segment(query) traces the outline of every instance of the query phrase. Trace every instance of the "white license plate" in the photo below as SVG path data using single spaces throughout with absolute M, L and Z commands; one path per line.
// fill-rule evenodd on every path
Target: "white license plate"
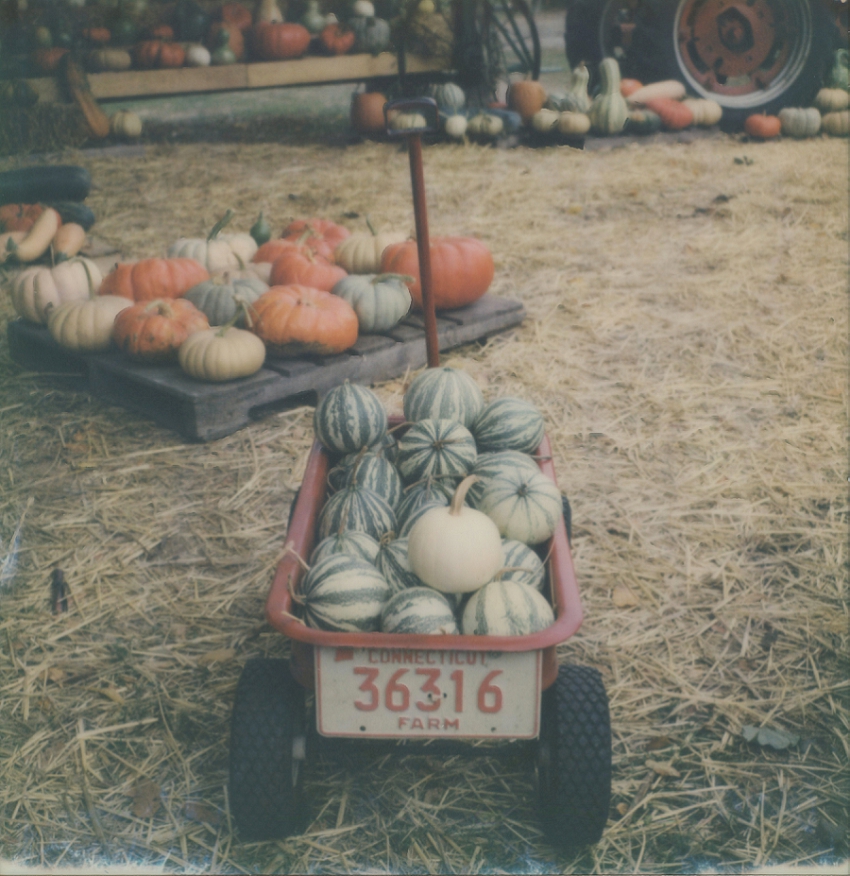
M 539 731 L 542 651 L 508 652 L 408 650 L 403 649 L 315 647 L 317 729 L 324 736 L 418 738 L 441 737 L 460 738 L 536 738 Z

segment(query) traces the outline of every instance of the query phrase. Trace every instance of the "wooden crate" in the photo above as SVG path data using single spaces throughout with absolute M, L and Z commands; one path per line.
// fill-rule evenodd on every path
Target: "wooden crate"
M 228 435 L 263 416 L 302 401 L 314 403 L 331 388 L 347 380 L 368 385 L 424 366 L 427 360 L 422 316 L 412 314 L 387 334 L 362 336 L 351 350 L 338 356 L 289 359 L 268 359 L 263 369 L 253 376 L 221 384 L 207 384 L 185 375 L 176 365 L 156 366 L 133 363 L 117 351 L 88 355 L 71 354 L 55 343 L 45 328 L 17 319 L 7 324 L 11 358 L 25 369 L 69 377 L 72 387 L 87 391 L 99 399 L 127 408 L 193 440 L 208 441 Z M 526 313 L 520 301 L 487 295 L 465 308 L 437 314 L 439 347 L 443 351 L 484 338 L 520 324 Z

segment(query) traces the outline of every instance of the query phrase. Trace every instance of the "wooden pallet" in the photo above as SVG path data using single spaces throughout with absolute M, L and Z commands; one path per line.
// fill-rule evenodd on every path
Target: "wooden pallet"
M 205 384 L 184 374 L 177 366 L 155 366 L 133 363 L 116 351 L 85 356 L 68 352 L 55 343 L 45 328 L 17 319 L 8 323 L 8 340 L 12 359 L 26 369 L 70 378 L 73 387 L 140 414 L 193 440 L 208 441 L 233 433 L 253 420 L 301 401 L 314 404 L 326 391 L 347 380 L 365 385 L 392 378 L 426 365 L 426 348 L 422 315 L 411 315 L 387 334 L 362 336 L 350 350 L 338 356 L 267 360 L 263 369 L 253 376 L 221 384 Z M 522 302 L 487 295 L 465 308 L 437 314 L 438 339 L 441 352 L 484 338 L 522 323 L 525 313 Z

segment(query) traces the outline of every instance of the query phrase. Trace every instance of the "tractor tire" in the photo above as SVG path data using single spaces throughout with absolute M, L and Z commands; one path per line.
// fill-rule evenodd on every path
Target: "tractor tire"
M 608 700 L 600 674 L 590 666 L 562 665 L 554 684 L 544 692 L 541 710 L 541 731 L 537 749 L 537 793 L 540 821 L 547 839 L 554 845 L 569 851 L 575 851 L 599 841 L 606 825 L 610 805 L 612 749 Z
M 238 683 L 231 721 L 229 779 L 229 801 L 231 813 L 242 841 L 274 840 L 302 832 L 305 825 L 305 808 L 303 798 L 303 772 L 306 732 L 304 692 L 291 675 L 288 661 L 279 659 L 252 659 L 246 663 Z

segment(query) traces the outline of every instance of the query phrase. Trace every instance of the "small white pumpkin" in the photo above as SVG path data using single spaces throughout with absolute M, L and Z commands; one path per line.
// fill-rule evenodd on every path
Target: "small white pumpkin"
M 717 101 L 706 99 L 686 98 L 681 102 L 690 109 L 694 118 L 694 125 L 701 127 L 710 127 L 716 125 L 721 121 L 723 113 L 722 107 Z
M 499 136 L 504 130 L 504 122 L 502 118 L 496 115 L 488 113 L 481 113 L 468 120 L 467 133 L 473 136 L 489 139 L 493 139 Z
M 565 136 L 570 137 L 584 136 L 589 132 L 591 125 L 589 116 L 584 113 L 569 111 L 564 111 L 560 113 L 557 124 L 557 129 L 559 133 Z
M 560 115 L 558 111 L 543 108 L 532 115 L 532 127 L 537 131 L 541 133 L 549 133 L 557 128 Z
M 423 129 L 428 127 L 428 123 L 426 119 L 422 114 L 414 112 L 398 112 L 389 119 L 389 127 L 394 130 L 408 130 Z
M 259 371 L 265 361 L 266 349 L 262 340 L 252 332 L 229 325 L 195 332 L 189 335 L 178 349 L 178 362 L 183 371 L 195 378 L 210 382 L 221 382 L 249 376 Z
M 814 105 L 823 113 L 835 112 L 848 109 L 850 106 L 850 93 L 843 89 L 839 88 L 823 88 L 817 94 L 815 98 Z
M 91 353 L 105 351 L 110 347 L 114 320 L 118 313 L 133 304 L 133 300 L 120 296 L 105 295 L 83 300 L 67 301 L 49 309 L 47 316 L 47 325 L 50 335 L 61 347 L 77 352 Z
M 459 113 L 449 115 L 445 118 L 444 129 L 447 136 L 456 140 L 462 140 L 466 134 L 468 123 L 467 118 Z
M 371 0 L 356 0 L 352 5 L 352 15 L 358 17 L 375 18 L 375 8 Z
M 334 251 L 334 258 L 337 264 L 350 274 L 374 274 L 380 272 L 381 256 L 385 248 L 393 244 L 403 242 L 409 238 L 406 233 L 398 231 L 377 232 L 367 217 L 368 233 L 354 233 L 341 242 Z
M 32 267 L 24 269 L 14 279 L 11 292 L 12 303 L 16 313 L 28 321 L 40 324 L 46 324 L 49 309 L 67 301 L 87 300 L 102 284 L 102 275 L 96 263 L 86 258 L 75 258 L 60 263 L 53 267 Z
M 498 528 L 491 519 L 481 512 L 464 505 L 467 490 L 476 480 L 475 476 L 468 476 L 460 483 L 449 506 L 436 506 L 428 509 L 415 523 L 408 535 L 408 559 L 411 570 L 426 584 L 444 593 L 463 593 L 475 591 L 491 580 L 504 565 L 504 553 Z
M 141 119 L 137 113 L 127 110 L 122 109 L 115 112 L 109 119 L 110 131 L 113 135 L 121 139 L 128 140 L 133 140 L 137 139 L 141 136 L 143 127 Z
M 822 120 L 822 129 L 827 135 L 834 136 L 847 137 L 850 133 L 850 108 L 845 110 L 830 112 L 823 115 Z
M 188 45 L 186 52 L 186 65 L 190 67 L 203 67 L 210 66 L 211 62 L 211 53 L 205 46 L 199 43 L 193 43 Z
M 222 228 L 229 222 L 233 215 L 233 211 L 229 210 L 213 228 L 207 238 L 180 238 L 168 248 L 167 254 L 169 258 L 192 258 L 204 265 L 210 274 L 220 273 L 230 269 L 243 268 L 249 264 L 259 246 L 249 233 L 221 234 Z

